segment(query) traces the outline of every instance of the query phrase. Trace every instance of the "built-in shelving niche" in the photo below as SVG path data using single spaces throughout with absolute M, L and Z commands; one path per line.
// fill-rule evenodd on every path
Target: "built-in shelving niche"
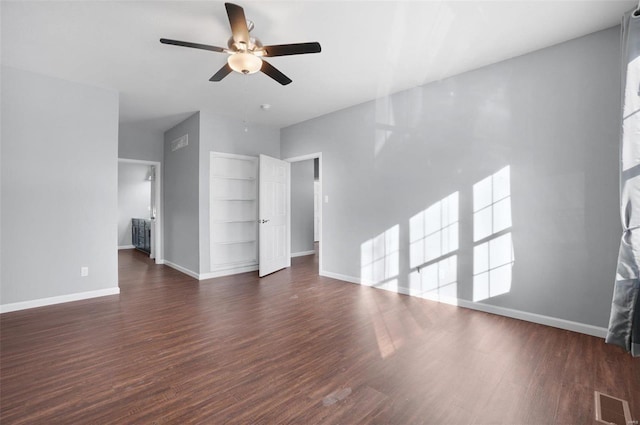
M 257 181 L 258 161 L 257 157 L 210 152 L 210 251 L 211 271 L 223 275 L 246 271 L 257 267 L 258 262 L 257 257 L 258 249 L 257 238 L 258 234 L 257 221 Z

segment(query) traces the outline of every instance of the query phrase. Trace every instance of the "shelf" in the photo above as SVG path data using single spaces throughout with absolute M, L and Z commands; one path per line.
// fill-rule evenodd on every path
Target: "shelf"
M 217 266 L 215 271 L 222 271 L 237 268 L 239 267 L 258 266 L 257 259 L 254 259 L 242 261 L 222 263 L 213 263 L 214 266 Z
M 254 201 L 257 199 L 253 198 L 213 198 L 214 201 Z
M 210 152 L 210 186 L 209 190 L 210 202 L 210 263 L 215 270 L 220 270 L 256 264 L 258 247 L 257 202 L 258 158 L 254 157 L 242 156 L 230 154 Z
M 257 218 L 253 219 L 241 220 L 213 220 L 213 223 L 257 223 Z
M 235 177 L 219 175 L 213 175 L 210 177 L 215 178 L 227 180 L 241 180 L 250 181 L 254 181 L 257 179 L 254 177 Z
M 257 242 L 255 239 L 248 239 L 248 240 L 228 241 L 215 241 L 215 243 L 222 245 L 242 244 Z

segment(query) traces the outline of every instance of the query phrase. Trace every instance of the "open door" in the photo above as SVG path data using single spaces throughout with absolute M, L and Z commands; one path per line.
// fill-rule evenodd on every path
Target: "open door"
M 290 163 L 264 155 L 260 155 L 259 181 L 259 276 L 261 277 L 287 267 L 291 266 L 290 245 Z

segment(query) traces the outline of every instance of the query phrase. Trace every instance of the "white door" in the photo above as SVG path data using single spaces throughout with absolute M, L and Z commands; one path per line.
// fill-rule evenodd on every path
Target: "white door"
M 259 276 L 261 277 L 291 265 L 290 246 L 290 163 L 260 154 L 259 180 Z

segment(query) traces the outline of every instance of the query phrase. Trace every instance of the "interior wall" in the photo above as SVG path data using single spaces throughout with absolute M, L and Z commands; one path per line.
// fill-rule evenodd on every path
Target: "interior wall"
M 200 232 L 198 219 L 199 215 L 199 170 L 200 134 L 200 113 L 195 113 L 184 121 L 166 131 L 164 135 L 163 190 L 163 228 L 164 260 L 169 263 L 185 269 L 193 273 L 198 273 L 200 267 L 199 254 L 199 244 Z M 171 151 L 171 142 L 185 135 L 188 135 L 188 145 L 175 151 Z
M 209 180 L 210 172 L 209 155 L 210 151 L 252 156 L 267 155 L 280 159 L 280 130 L 274 127 L 252 124 L 245 124 L 241 120 L 224 117 L 203 109 L 200 113 L 200 146 L 199 177 L 200 205 L 199 216 L 200 238 L 200 274 L 211 272 L 210 249 L 210 184 Z
M 118 157 L 121 158 L 162 162 L 164 154 L 164 136 L 161 131 L 151 130 L 138 123 L 122 123 L 119 125 L 118 146 Z
M 140 218 L 149 219 L 151 215 L 150 207 L 151 203 L 151 182 L 147 178 L 149 174 L 149 165 L 119 162 L 118 165 L 118 247 L 132 247 L 132 233 L 131 218 Z
M 310 159 L 291 163 L 291 250 L 292 256 L 302 253 L 308 253 L 314 250 L 314 160 Z
M 239 120 L 233 120 L 208 111 L 200 111 L 166 132 L 164 136 L 164 170 L 163 174 L 164 194 L 164 227 L 165 261 L 189 270 L 194 275 L 201 275 L 211 272 L 210 261 L 209 186 L 209 155 L 210 151 L 255 156 L 262 154 L 280 158 L 280 129 L 252 124 L 246 125 Z M 189 146 L 171 153 L 170 142 L 188 133 Z
M 607 327 L 620 231 L 618 204 L 618 142 L 620 110 L 619 26 L 467 73 L 326 115 L 282 130 L 282 156 L 293 157 L 322 151 L 323 157 L 323 192 L 330 200 L 323 204 L 323 273 L 359 282 L 373 261 L 364 253 L 373 244 L 382 250 L 373 254 L 384 277 L 377 285 L 402 292 L 411 292 L 412 278 L 421 276 L 411 264 L 412 220 L 452 194 L 458 194 L 458 247 L 448 255 L 456 257 L 454 297 L 473 303 L 475 258 L 474 223 L 474 185 L 509 165 L 512 234 L 514 259 L 509 292 L 476 302 L 601 327 Z
M 0 301 L 3 305 L 82 293 L 118 293 L 117 256 L 117 215 L 118 93 L 3 66 L 2 75 L 1 183 L 2 227 Z M 89 275 L 81 278 L 81 267 L 88 267 Z

